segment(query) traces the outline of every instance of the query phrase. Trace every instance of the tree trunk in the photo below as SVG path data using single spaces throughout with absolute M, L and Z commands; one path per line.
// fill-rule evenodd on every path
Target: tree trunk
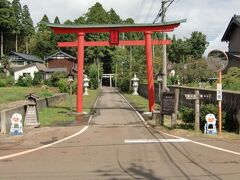
M 26 37 L 26 54 L 30 53 L 29 52 L 28 45 L 28 37 Z
M 17 53 L 18 49 L 18 35 L 16 33 L 15 38 L 15 50 Z
M 1 56 L 2 58 L 4 54 L 3 53 L 3 31 L 1 31 Z

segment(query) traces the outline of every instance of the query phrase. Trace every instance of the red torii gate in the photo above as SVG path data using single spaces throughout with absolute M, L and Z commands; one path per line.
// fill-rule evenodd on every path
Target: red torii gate
M 89 46 L 111 46 L 115 45 L 120 46 L 145 45 L 146 52 L 146 56 L 148 88 L 149 110 L 151 113 L 154 109 L 154 81 L 153 74 L 152 51 L 152 45 L 171 44 L 171 40 L 163 40 L 165 41 L 157 40 L 152 40 L 151 37 L 152 32 L 170 32 L 180 25 L 180 23 L 187 21 L 185 20 L 181 20 L 177 21 L 154 24 L 121 24 L 91 25 L 73 25 L 51 24 L 47 25 L 57 34 L 77 34 L 79 40 L 75 42 L 59 42 L 58 45 L 60 47 L 78 47 L 77 56 L 78 61 L 77 72 L 77 113 L 83 113 L 83 78 L 84 56 L 84 47 Z M 144 32 L 145 36 L 145 40 L 125 40 L 119 41 L 119 32 Z M 110 41 L 85 41 L 84 37 L 86 33 L 110 33 Z

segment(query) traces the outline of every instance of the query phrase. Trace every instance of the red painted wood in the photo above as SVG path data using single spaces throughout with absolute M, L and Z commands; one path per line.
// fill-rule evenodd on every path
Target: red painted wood
M 97 27 L 93 28 L 89 27 L 88 28 L 84 27 L 80 28 L 59 27 L 50 27 L 55 33 L 64 34 L 74 33 L 76 34 L 80 32 L 87 33 L 98 33 L 109 32 L 112 30 L 118 31 L 121 32 L 143 32 L 147 31 L 158 32 L 170 32 L 174 30 L 174 28 L 178 27 L 180 24 L 181 23 L 177 23 L 175 24 L 164 25 L 154 26 L 140 26 L 122 27 L 117 27 L 113 29 L 114 28 L 108 27 Z
M 78 49 L 77 56 L 78 61 L 77 70 L 78 70 L 77 77 L 77 113 L 82 113 L 83 111 L 83 74 L 84 58 L 84 33 L 78 33 Z
M 145 40 L 125 40 L 123 41 L 119 41 L 119 46 L 130 46 L 141 45 L 145 45 Z M 85 41 L 84 44 L 84 46 L 111 46 L 109 42 L 107 41 Z M 77 47 L 77 42 L 58 42 L 58 46 L 61 47 Z M 171 44 L 171 40 L 163 40 L 165 41 L 159 40 L 151 40 L 152 45 L 160 45 L 164 44 L 168 45 Z
M 113 30 L 111 30 L 110 33 L 110 40 L 109 41 L 110 45 L 118 45 L 119 43 L 119 31 Z
M 146 55 L 146 61 L 147 67 L 146 65 L 147 71 L 148 88 L 149 110 L 149 111 L 153 113 L 155 102 L 154 98 L 155 99 L 154 95 L 155 95 L 154 91 L 154 87 L 153 70 L 152 53 L 151 35 L 151 33 L 152 32 L 149 31 L 145 32 L 145 39 L 146 47 L 145 45 Z

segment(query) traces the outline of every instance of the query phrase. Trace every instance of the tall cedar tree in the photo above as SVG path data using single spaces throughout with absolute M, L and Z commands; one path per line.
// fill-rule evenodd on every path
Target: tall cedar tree
M 41 20 L 37 25 L 37 31 L 39 32 L 43 32 L 47 30 L 49 30 L 49 29 L 46 24 L 47 23 L 49 23 L 49 19 L 45 13 L 43 17 Z
M 60 21 L 58 16 L 56 16 L 54 20 L 55 25 L 56 24 L 60 24 Z
M 26 48 L 26 52 L 28 55 L 29 50 L 28 46 L 29 42 L 29 38 L 33 35 L 34 35 L 35 32 L 32 19 L 30 15 L 29 10 L 27 5 L 25 5 L 23 6 L 22 15 L 22 26 L 23 24 L 22 32 L 25 37 Z
M 13 32 L 15 35 L 15 50 L 17 53 L 18 49 L 18 36 L 20 35 L 22 27 L 23 27 L 22 24 L 22 10 L 21 5 L 19 1 L 20 0 L 14 0 L 12 1 L 13 17 L 14 21 Z
M 13 12 L 11 7 L 11 3 L 7 0 L 0 0 L 0 25 L 1 41 L 1 58 L 4 54 L 4 32 L 11 31 L 9 30 L 13 27 L 14 23 Z

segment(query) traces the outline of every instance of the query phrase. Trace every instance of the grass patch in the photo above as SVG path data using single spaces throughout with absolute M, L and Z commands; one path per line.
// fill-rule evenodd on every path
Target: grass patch
M 141 96 L 131 95 L 133 94 L 124 93 L 124 95 L 133 106 L 139 111 L 144 112 L 148 112 L 149 110 L 149 108 L 148 99 L 145 98 Z M 155 104 L 155 109 L 159 109 L 159 105 L 157 104 Z
M 47 97 L 51 96 L 56 93 L 58 93 L 58 89 L 57 88 L 53 88 L 39 87 L 38 86 L 34 87 L 23 87 L 14 86 L 10 87 L 1 87 L 0 90 L 0 104 L 5 104 L 11 102 L 20 100 L 24 100 L 26 95 L 30 94 L 28 93 L 33 93 L 37 95 L 41 98 L 43 97 Z
M 52 107 L 44 108 L 43 110 L 39 112 L 39 117 L 41 126 L 64 125 L 66 125 L 74 121 L 75 121 L 75 116 L 74 114 L 70 114 L 70 104 L 71 100 L 69 96 L 65 100 L 56 105 Z M 98 95 L 98 90 L 89 90 L 89 96 L 84 96 L 83 103 L 83 111 L 86 112 L 90 112 L 90 110 Z M 73 95 L 72 98 L 72 104 L 73 112 L 76 112 L 76 95 Z

